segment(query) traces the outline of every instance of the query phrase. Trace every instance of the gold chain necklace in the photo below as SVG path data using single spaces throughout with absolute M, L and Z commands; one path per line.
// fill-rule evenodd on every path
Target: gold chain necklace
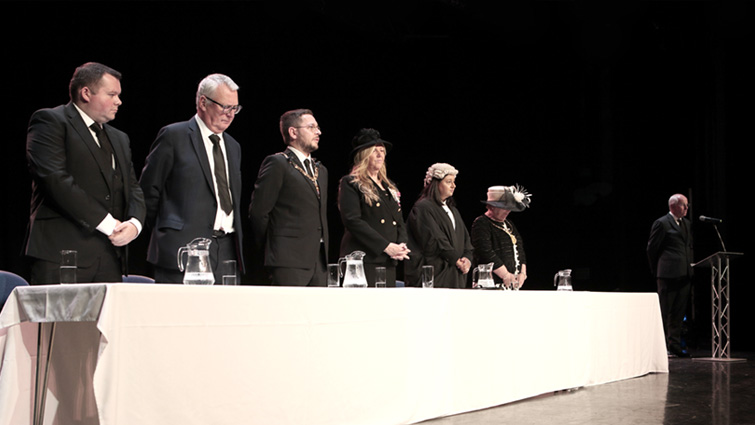
M 319 172 L 319 168 L 314 160 L 315 159 L 310 159 L 312 165 L 314 176 L 310 176 L 309 173 L 291 159 L 289 155 L 282 153 L 289 161 L 293 167 L 299 171 L 304 176 L 312 182 L 316 189 L 317 195 L 319 198 L 320 194 L 320 189 L 318 181 Z
M 506 223 L 506 221 L 502 222 L 498 222 L 488 217 L 488 218 L 493 226 L 503 231 L 508 234 L 511 239 L 512 243 L 516 246 L 517 240 L 515 236 L 511 231 Z
M 518 250 L 517 243 L 517 238 L 513 234 L 506 223 L 506 221 L 502 222 L 498 222 L 486 216 L 490 221 L 493 226 L 503 231 L 508 234 L 512 242 L 513 253 L 515 265 L 515 273 L 520 273 L 520 263 Z

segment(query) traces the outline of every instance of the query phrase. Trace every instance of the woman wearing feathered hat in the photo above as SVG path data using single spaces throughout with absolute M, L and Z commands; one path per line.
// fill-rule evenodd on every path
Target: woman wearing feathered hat
M 357 250 L 365 252 L 366 256 L 363 259 L 366 278 L 369 286 L 375 286 L 375 268 L 381 266 L 386 268 L 386 286 L 395 286 L 396 278 L 396 266 L 398 262 L 408 258 L 407 235 L 400 203 L 400 194 L 395 184 L 388 178 L 385 162 L 387 152 L 393 147 L 391 143 L 381 139 L 379 132 L 373 129 L 361 129 L 353 139 L 351 156 L 353 165 L 350 173 L 341 179 L 339 187 L 338 206 L 345 229 L 340 249 L 342 256 Z
M 517 229 L 508 218 L 510 212 L 521 212 L 530 206 L 531 195 L 519 185 L 513 186 L 493 186 L 488 188 L 487 199 L 483 202 L 486 206 L 487 211 L 473 222 L 471 229 L 472 244 L 474 248 L 474 265 L 493 263 L 494 281 L 507 287 L 518 288 L 522 286 L 527 277 L 526 257 L 522 238 Z
M 412 258 L 406 265 L 405 274 L 408 285 L 419 286 L 419 271 L 423 265 L 432 265 L 434 269 L 434 287 L 457 288 L 465 288 L 465 276 L 471 268 L 472 248 L 469 234 L 460 214 L 454 205 L 453 195 L 456 186 L 455 181 L 458 171 L 451 165 L 444 163 L 436 163 L 429 167 L 425 176 L 423 189 L 408 218 L 409 238 L 409 246 L 412 250 Z

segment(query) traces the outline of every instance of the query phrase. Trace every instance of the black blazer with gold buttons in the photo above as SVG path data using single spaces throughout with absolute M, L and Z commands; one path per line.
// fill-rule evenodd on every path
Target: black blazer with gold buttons
M 367 263 L 388 263 L 392 261 L 388 255 L 383 252 L 389 243 L 406 243 L 408 238 L 400 203 L 390 192 L 381 190 L 373 181 L 374 188 L 380 195 L 380 199 L 370 205 L 366 201 L 365 196 L 355 183 L 355 176 L 347 175 L 342 178 L 339 186 L 338 205 L 344 228 L 344 234 L 340 247 L 340 252 L 342 256 L 357 250 L 367 253 L 363 261 Z

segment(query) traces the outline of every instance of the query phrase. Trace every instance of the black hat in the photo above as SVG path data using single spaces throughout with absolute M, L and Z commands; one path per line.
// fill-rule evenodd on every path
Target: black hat
M 392 147 L 392 143 L 385 141 L 380 138 L 380 134 L 377 130 L 369 128 L 363 128 L 356 134 L 352 140 L 352 150 L 349 156 L 353 159 L 354 155 L 359 151 L 366 148 L 380 144 L 384 146 L 387 153 Z
M 529 207 L 531 200 L 531 196 L 525 189 L 518 185 L 512 186 L 493 186 L 488 188 L 487 196 L 487 200 L 481 202 L 491 206 L 504 209 L 515 212 L 519 212 L 524 210 Z

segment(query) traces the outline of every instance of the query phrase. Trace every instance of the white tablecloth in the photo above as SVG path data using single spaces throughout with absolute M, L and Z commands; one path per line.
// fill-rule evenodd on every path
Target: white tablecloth
M 0 318 L 0 425 L 30 424 L 38 322 L 57 322 L 45 422 L 118 425 L 304 424 L 309 425 L 404 424 L 498 405 L 558 390 L 598 384 L 669 370 L 657 297 L 654 293 L 605 293 L 538 291 L 516 292 L 407 288 L 376 289 L 192 286 L 176 285 L 98 284 L 20 288 L 13 292 Z

